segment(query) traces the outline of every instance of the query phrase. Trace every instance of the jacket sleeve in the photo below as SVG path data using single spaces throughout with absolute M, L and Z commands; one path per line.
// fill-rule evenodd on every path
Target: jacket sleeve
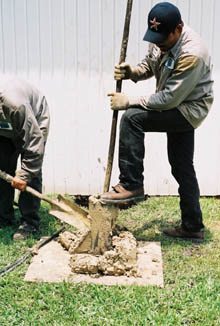
M 44 139 L 43 135 L 35 118 L 30 109 L 26 105 L 22 105 L 14 110 L 11 114 L 11 121 L 14 132 L 17 139 L 21 139 L 22 144 L 21 163 L 21 169 L 16 172 L 16 175 L 22 179 L 28 182 L 32 179 L 31 178 L 39 173 L 42 167 L 43 158 L 44 152 Z
M 37 118 L 37 122 L 42 133 L 44 138 L 45 143 L 46 142 L 48 135 L 50 122 L 50 118 L 48 105 L 45 97 L 43 97 L 41 102 L 40 105 L 39 114 Z
M 137 66 L 133 67 L 132 77 L 131 80 L 135 82 L 148 79 L 155 75 L 152 69 L 151 65 L 153 54 L 155 50 L 155 45 L 151 43 L 149 43 L 148 52 L 146 56 Z
M 195 56 L 189 55 L 191 56 L 185 56 L 180 58 L 171 74 L 171 76 L 167 78 L 164 88 L 156 93 L 149 96 L 144 96 L 137 98 L 129 98 L 130 106 L 135 105 L 139 105 L 146 109 L 151 109 L 166 110 L 178 107 L 179 104 L 185 101 L 194 88 L 198 83 L 201 78 L 204 72 L 204 68 L 205 62 L 200 58 Z
M 132 77 L 132 81 L 137 82 L 143 80 L 149 79 L 150 78 L 154 75 L 152 70 L 151 69 L 150 65 L 148 63 L 148 58 L 146 55 L 146 58 L 140 63 L 137 66 L 133 67 Z

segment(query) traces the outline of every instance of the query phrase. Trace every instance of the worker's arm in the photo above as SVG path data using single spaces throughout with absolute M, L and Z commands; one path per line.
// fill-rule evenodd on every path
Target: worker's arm
M 135 66 L 131 66 L 129 63 L 125 62 L 116 65 L 114 71 L 114 80 L 130 79 L 135 82 L 148 79 L 152 77 L 154 74 L 151 67 L 153 54 L 155 50 L 155 46 L 153 44 L 149 44 L 148 54 L 146 56 L 140 63 Z
M 26 111 L 24 122 L 23 124 L 17 132 L 22 140 L 22 146 L 21 165 L 21 169 L 16 172 L 16 176 L 17 176 L 23 180 L 28 181 L 34 176 L 38 175 L 42 167 L 44 152 L 44 136 L 30 108 L 29 109 L 27 105 L 22 108 Z M 20 113 L 20 108 L 19 111 Z
M 153 76 L 153 74 L 148 64 L 146 59 L 136 66 L 131 66 L 131 65 L 127 63 L 123 63 L 119 65 L 116 65 L 114 71 L 114 79 L 117 80 L 131 79 L 132 81 L 136 82 L 138 81 L 147 79 Z
M 133 97 L 129 97 L 129 106 L 135 106 L 137 105 L 147 109 L 167 110 L 178 107 L 178 105 L 186 100 L 189 95 L 200 80 L 204 72 L 205 66 L 204 68 L 205 63 L 202 59 L 195 56 L 186 56 L 181 58 L 180 58 L 170 77 L 166 81 L 164 89 L 156 93 L 149 96 Z
M 26 182 L 30 181 L 34 175 L 38 175 L 41 169 L 43 160 L 44 150 L 44 138 L 35 117 L 30 109 L 27 104 L 19 107 L 4 107 L 5 114 L 8 116 L 11 122 L 15 138 L 18 143 L 17 145 L 21 151 L 21 169 L 16 172 L 16 177 Z M 8 100 L 8 105 L 10 104 Z M 13 184 L 16 185 L 16 182 Z
M 46 141 L 48 136 L 49 130 L 50 121 L 49 108 L 45 97 L 41 95 L 41 97 L 39 94 L 40 104 L 38 108 L 39 112 L 37 115 L 36 119 L 40 129 L 43 135 L 45 143 Z

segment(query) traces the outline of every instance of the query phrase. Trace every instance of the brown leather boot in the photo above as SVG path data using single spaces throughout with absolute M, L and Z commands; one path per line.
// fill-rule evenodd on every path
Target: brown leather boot
M 145 199 L 143 187 L 133 190 L 127 190 L 120 184 L 115 185 L 117 186 L 112 187 L 113 189 L 113 191 L 105 192 L 107 193 L 102 194 L 100 199 L 104 202 L 107 203 L 124 203 L 135 202 L 140 201 Z
M 163 232 L 165 235 L 176 238 L 188 239 L 200 241 L 204 240 L 204 231 L 200 231 L 194 232 L 186 230 L 185 230 L 181 227 L 175 227 L 177 228 L 164 229 Z

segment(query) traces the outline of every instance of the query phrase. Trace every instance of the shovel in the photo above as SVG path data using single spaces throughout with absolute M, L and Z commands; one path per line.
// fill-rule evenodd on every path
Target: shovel
M 78 229 L 85 231 L 86 229 L 90 229 L 90 221 L 88 216 L 88 212 L 70 200 L 66 199 L 62 195 L 58 195 L 56 200 L 51 199 L 45 196 L 39 192 L 27 185 L 25 191 L 42 200 L 50 204 L 51 206 L 49 213 L 57 218 L 62 221 L 68 224 L 73 226 Z M 0 178 L 6 181 L 6 182 L 11 183 L 13 179 L 13 177 L 0 169 Z

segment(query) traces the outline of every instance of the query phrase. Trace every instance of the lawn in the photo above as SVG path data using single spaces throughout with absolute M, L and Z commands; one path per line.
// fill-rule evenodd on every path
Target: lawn
M 165 287 L 161 289 L 153 286 L 143 287 L 129 287 L 117 286 L 111 287 L 81 284 L 77 285 L 65 283 L 57 284 L 35 284 L 23 282 L 23 278 L 28 266 L 28 261 L 14 271 L 0 278 L 0 326 L 41 325 L 59 326 L 72 325 L 107 325 L 133 325 L 164 325 L 196 325 L 209 326 L 220 325 L 220 200 L 213 198 L 202 198 L 201 202 L 206 226 L 206 241 L 200 245 L 190 241 L 170 240 L 161 234 L 162 228 L 177 223 L 179 219 L 178 197 L 159 197 L 151 198 L 127 210 L 121 209 L 118 224 L 125 226 L 134 233 L 137 239 L 151 241 L 161 241 L 163 255 Z M 22 242 L 12 242 L 12 235 L 15 229 L 5 228 L 0 231 L 0 269 L 24 254 L 27 248 L 32 246 L 37 240 L 32 238 Z M 48 215 L 48 207 L 43 205 L 41 209 L 42 220 L 41 229 L 41 236 L 49 235 L 60 227 L 59 223 L 52 217 Z

